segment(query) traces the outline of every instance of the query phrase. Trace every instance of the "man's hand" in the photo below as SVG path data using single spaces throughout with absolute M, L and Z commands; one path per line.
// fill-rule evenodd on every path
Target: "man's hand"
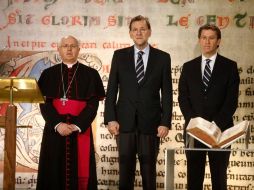
M 74 124 L 70 124 L 70 125 L 72 128 L 73 133 L 75 131 L 81 132 L 80 128 L 79 128 L 75 125 Z
M 109 132 L 111 133 L 109 134 L 118 135 L 119 133 L 119 123 L 116 121 L 111 121 L 109 122 L 108 123 L 108 127 L 107 127 Z
M 159 126 L 158 129 L 157 137 L 164 138 L 168 135 L 169 129 L 168 127 L 164 126 Z
M 71 134 L 74 130 L 73 126 L 65 123 L 60 123 L 57 127 L 57 129 L 58 133 L 62 136 L 67 136 Z

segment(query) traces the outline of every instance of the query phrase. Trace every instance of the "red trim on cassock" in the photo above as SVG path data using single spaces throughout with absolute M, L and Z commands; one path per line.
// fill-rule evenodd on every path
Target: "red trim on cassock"
M 86 133 L 78 134 L 77 142 L 78 146 L 77 148 L 78 150 L 78 183 L 79 189 L 86 190 L 87 188 L 89 176 L 90 155 L 90 127 L 84 132 Z M 59 99 L 54 99 L 53 102 L 54 107 L 55 107 L 59 114 L 69 114 L 75 116 L 79 115 L 79 114 L 86 106 L 87 105 L 85 101 L 71 100 L 66 101 L 64 106 L 63 104 L 62 106 L 62 101 Z

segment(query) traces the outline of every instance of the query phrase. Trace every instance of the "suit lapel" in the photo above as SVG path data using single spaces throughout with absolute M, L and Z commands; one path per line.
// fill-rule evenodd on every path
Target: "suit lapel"
M 131 68 L 130 69 L 133 80 L 133 82 L 134 80 L 137 86 L 138 84 L 138 82 L 136 77 L 135 62 L 135 57 L 134 52 L 135 54 L 134 47 L 135 46 L 131 46 L 128 50 L 128 55 L 127 59 L 129 60 L 125 60 L 129 63 L 130 63 L 129 65 Z
M 130 67 L 133 67 L 131 69 L 136 75 L 135 66 L 135 61 L 134 56 L 135 58 L 134 53 L 134 46 L 133 46 L 129 48 L 128 53 L 128 60 L 126 60 L 130 63 Z
M 222 69 L 221 68 L 222 64 L 221 63 L 221 57 L 218 53 L 214 64 L 214 65 L 211 76 L 207 90 L 207 94 L 208 93 L 213 83 L 216 83 L 217 78 L 221 73 Z
M 202 66 L 201 68 L 202 61 L 202 57 L 201 56 L 199 57 L 196 59 L 195 58 L 195 63 L 193 64 L 192 73 L 191 71 L 193 79 L 195 79 L 194 81 L 200 82 L 199 83 L 200 91 L 202 93 L 204 92 L 203 88 L 204 90 L 204 86 L 202 78 L 202 68 L 201 70 Z
M 211 77 L 209 84 L 208 91 L 212 83 L 214 83 L 214 82 L 219 74 L 220 74 L 221 70 L 220 68 L 221 64 L 220 62 L 221 58 L 220 60 L 220 55 L 218 54 L 215 61 Z

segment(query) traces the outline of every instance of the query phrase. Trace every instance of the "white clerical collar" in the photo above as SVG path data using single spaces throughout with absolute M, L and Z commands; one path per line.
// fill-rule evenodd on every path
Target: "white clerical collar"
M 75 63 L 64 63 L 68 68 L 72 68 L 73 66 L 74 65 L 78 62 L 73 62 Z

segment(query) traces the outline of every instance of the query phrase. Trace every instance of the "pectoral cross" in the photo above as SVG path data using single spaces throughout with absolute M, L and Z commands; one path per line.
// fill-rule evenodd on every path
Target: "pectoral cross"
M 67 99 L 65 95 L 64 94 L 63 98 L 59 99 L 62 101 L 62 105 L 65 106 L 67 101 L 68 101 L 68 97 Z

